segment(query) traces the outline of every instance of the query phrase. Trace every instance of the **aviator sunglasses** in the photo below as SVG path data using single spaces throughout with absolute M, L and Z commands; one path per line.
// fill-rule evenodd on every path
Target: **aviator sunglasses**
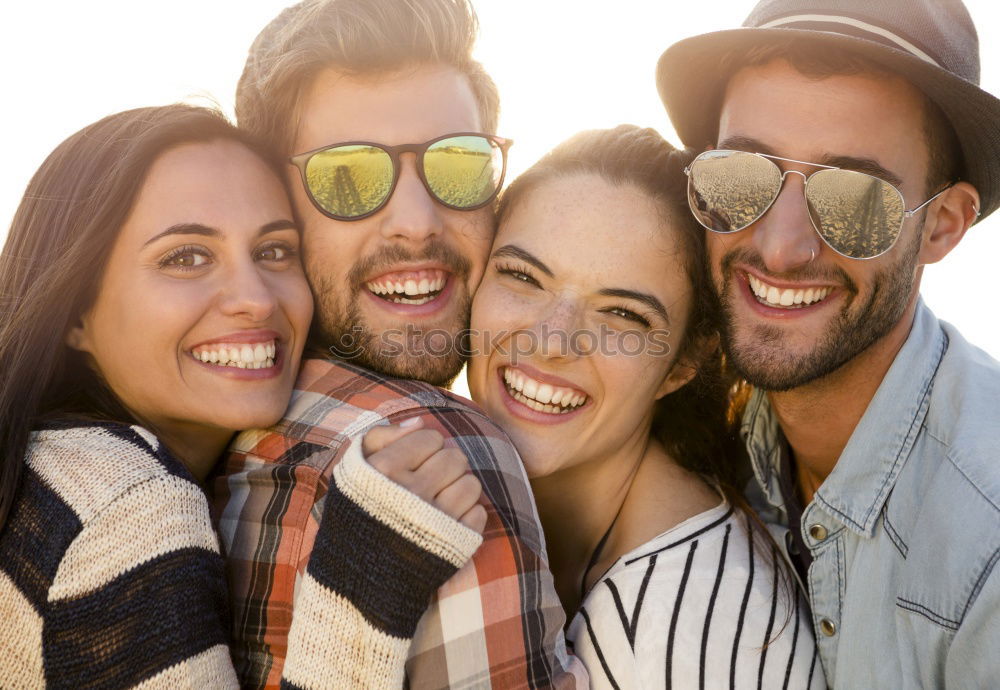
M 485 206 L 495 198 L 502 184 L 506 169 L 507 151 L 513 142 L 508 139 L 481 133 L 451 133 L 423 143 L 390 146 L 369 142 L 347 142 L 330 145 L 294 156 L 289 159 L 299 170 L 310 200 L 321 213 L 336 220 L 359 220 L 377 212 L 389 201 L 399 177 L 401 153 L 415 153 L 417 174 L 432 198 L 450 209 L 473 210 Z
M 875 258 L 889 250 L 898 238 L 905 218 L 909 218 L 943 194 L 950 185 L 913 209 L 906 210 L 902 194 L 896 187 L 881 179 L 861 172 L 763 154 L 731 150 L 709 150 L 697 156 L 685 170 L 688 177 L 688 203 L 697 221 L 708 230 L 720 233 L 733 233 L 745 229 L 763 216 L 776 200 L 788 173 L 800 174 L 805 180 L 804 194 L 813 227 L 826 244 L 837 253 L 854 260 Z M 809 175 L 796 171 L 782 171 L 774 161 L 804 164 L 822 169 Z

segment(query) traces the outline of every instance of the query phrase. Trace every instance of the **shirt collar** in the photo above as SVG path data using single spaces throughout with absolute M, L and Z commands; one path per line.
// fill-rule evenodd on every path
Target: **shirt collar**
M 915 441 L 927 412 L 932 384 L 947 345 L 947 339 L 938 321 L 921 300 L 918 304 L 910 333 L 884 378 L 831 473 L 817 491 L 806 513 L 818 505 L 849 528 L 864 536 L 871 536 L 877 519 Z M 744 413 L 742 431 L 757 479 L 772 505 L 782 505 L 779 483 L 779 463 L 786 454 L 781 452 L 785 441 L 775 414 L 765 393 L 755 389 Z

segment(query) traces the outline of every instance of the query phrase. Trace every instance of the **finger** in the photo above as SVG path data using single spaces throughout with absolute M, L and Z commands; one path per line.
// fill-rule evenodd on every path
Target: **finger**
M 462 524 L 480 534 L 484 532 L 487 520 L 487 513 L 485 507 L 477 503 L 459 519 Z
M 447 514 L 457 520 L 467 513 L 479 501 L 481 494 L 481 485 L 478 479 L 472 474 L 465 474 L 438 493 L 434 500 L 434 505 Z
M 468 463 L 463 452 L 456 448 L 443 448 L 429 457 L 418 467 L 412 470 L 411 483 L 409 489 L 428 502 L 433 503 L 438 493 L 463 476 L 468 470 Z
M 438 431 L 429 429 L 420 429 L 398 439 L 367 458 L 369 464 L 384 475 L 408 488 L 410 480 L 409 475 L 427 459 L 442 448 L 444 441 L 443 437 Z
M 365 434 L 362 444 L 363 455 L 367 458 L 372 454 L 381 450 L 395 441 L 423 427 L 423 417 L 412 417 L 399 424 L 393 425 L 381 425 L 373 428 Z

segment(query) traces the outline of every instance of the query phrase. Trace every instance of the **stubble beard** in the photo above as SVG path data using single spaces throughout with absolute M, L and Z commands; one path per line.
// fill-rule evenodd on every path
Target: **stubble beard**
M 714 296 L 720 309 L 722 344 L 729 363 L 737 373 L 754 386 L 767 391 L 787 391 L 816 381 L 833 373 L 887 335 L 898 323 L 905 312 L 914 288 L 914 273 L 920 248 L 922 227 L 918 229 L 899 260 L 876 273 L 870 282 L 870 291 L 862 304 L 855 304 L 859 296 L 857 286 L 842 269 L 837 269 L 836 283 L 841 285 L 847 294 L 844 304 L 810 351 L 801 355 L 793 355 L 784 347 L 785 329 L 776 326 L 760 325 L 738 329 L 735 302 L 744 298 L 736 294 L 731 266 L 738 261 L 767 273 L 761 258 L 745 249 L 728 252 L 721 261 L 723 281 L 720 291 L 716 282 L 712 280 Z M 820 276 L 804 270 L 796 278 L 803 280 Z
M 373 267 L 417 258 L 397 248 L 388 247 L 377 255 L 358 262 L 350 271 L 346 286 L 338 286 L 323 275 L 310 275 L 310 282 L 316 301 L 316 314 L 310 339 L 311 350 L 338 358 L 390 377 L 423 381 L 437 386 L 448 387 L 463 369 L 470 349 L 468 326 L 471 314 L 471 295 L 459 290 L 471 268 L 467 260 L 443 245 L 432 245 L 420 259 L 437 259 L 447 266 L 455 283 L 451 299 L 459 301 L 452 323 L 436 325 L 430 330 L 403 327 L 389 331 L 372 327 L 363 316 L 360 300 L 365 299 L 363 277 L 370 274 Z

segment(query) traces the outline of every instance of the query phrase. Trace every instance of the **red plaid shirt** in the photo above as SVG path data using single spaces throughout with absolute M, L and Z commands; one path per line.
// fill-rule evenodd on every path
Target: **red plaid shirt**
M 389 378 L 344 362 L 314 359 L 305 361 L 289 409 L 275 428 L 242 432 L 233 443 L 220 475 L 213 481 L 215 518 L 226 557 L 233 616 L 233 657 L 244 688 L 278 688 L 285 657 L 297 583 L 306 567 L 316 536 L 332 471 L 349 445 L 375 425 L 421 416 L 425 427 L 439 430 L 448 445 L 461 447 L 482 484 L 488 517 L 484 540 L 472 560 L 438 590 L 418 626 L 406 664 L 406 676 L 411 688 L 456 688 L 587 687 L 587 675 L 579 661 L 566 653 L 562 629 L 565 618 L 547 566 L 543 537 L 530 488 L 519 457 L 504 433 L 470 402 L 425 383 Z

